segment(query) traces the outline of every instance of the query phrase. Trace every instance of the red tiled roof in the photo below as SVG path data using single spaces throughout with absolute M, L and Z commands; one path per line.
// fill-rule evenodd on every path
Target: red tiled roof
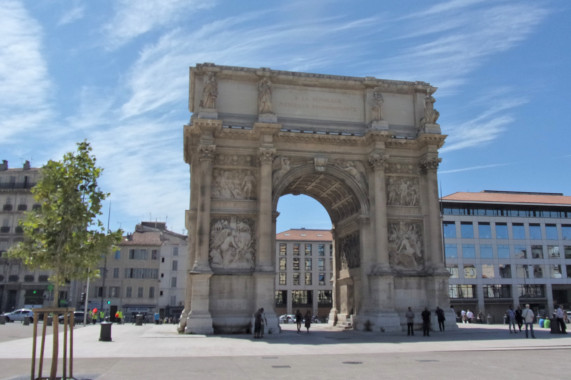
M 331 230 L 325 230 L 303 229 L 291 229 L 286 231 L 278 233 L 276 236 L 276 240 L 301 241 L 332 241 L 332 235 Z
M 502 192 L 486 192 L 459 192 L 448 195 L 442 198 L 443 201 L 463 201 L 467 202 L 500 203 L 527 204 L 558 205 L 571 205 L 571 196 L 567 196 L 556 194 L 534 193 Z

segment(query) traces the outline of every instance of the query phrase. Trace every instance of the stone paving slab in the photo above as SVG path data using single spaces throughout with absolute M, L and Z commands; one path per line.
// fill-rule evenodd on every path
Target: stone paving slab
M 206 376 L 213 379 L 273 379 L 297 377 L 338 379 L 365 378 L 378 378 L 381 372 L 385 378 L 435 378 L 439 376 L 457 377 L 461 370 L 463 378 L 517 378 L 534 372 L 534 378 L 567 378 L 571 371 L 571 337 L 567 335 L 551 335 L 547 329 L 536 328 L 537 339 L 526 339 L 524 334 L 510 334 L 504 325 L 459 325 L 458 329 L 444 333 L 432 332 L 430 338 L 418 333 L 412 338 L 405 335 L 333 330 L 326 325 L 313 325 L 310 333 L 296 334 L 295 325 L 282 325 L 283 333 L 266 336 L 260 340 L 244 335 L 207 336 L 178 334 L 174 325 L 148 325 L 144 326 L 124 325 L 112 325 L 112 342 L 99 342 L 100 325 L 79 326 L 74 329 L 74 376 L 79 379 L 167 379 L 192 376 Z M 32 327 L 16 324 L 0 325 L 0 379 L 28 379 L 32 346 Z M 499 376 L 500 371 L 507 372 L 507 376 Z

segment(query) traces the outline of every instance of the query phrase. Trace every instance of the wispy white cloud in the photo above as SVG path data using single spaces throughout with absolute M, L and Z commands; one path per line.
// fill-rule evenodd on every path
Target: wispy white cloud
M 449 174 L 462 172 L 480 170 L 485 170 L 497 167 L 501 167 L 508 166 L 511 164 L 505 163 L 498 163 L 496 164 L 480 165 L 448 170 L 439 170 L 438 173 L 440 175 L 445 174 Z
M 42 30 L 39 24 L 28 13 L 20 2 L 7 0 L 3 2 L 0 8 L 0 68 L 0 113 L 2 117 L 0 121 L 0 143 L 6 142 L 12 137 L 18 134 L 22 134 L 22 130 L 31 130 L 37 127 L 51 115 L 51 111 L 48 99 L 52 84 L 48 75 L 47 66 L 42 53 Z
M 142 1 L 120 0 L 115 2 L 115 10 L 114 15 L 110 22 L 104 26 L 104 31 L 108 38 L 108 48 L 115 49 L 123 45 L 133 39 L 141 35 L 158 28 L 165 28 L 172 25 L 177 21 L 197 11 L 215 6 L 216 0 L 148 0 Z
M 80 3 L 75 3 L 62 14 L 58 22 L 59 26 L 70 24 L 75 22 L 83 18 L 84 18 L 86 9 L 85 5 Z

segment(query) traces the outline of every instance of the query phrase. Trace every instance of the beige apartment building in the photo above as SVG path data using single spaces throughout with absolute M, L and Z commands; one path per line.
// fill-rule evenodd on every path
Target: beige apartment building
M 135 314 L 142 313 L 150 321 L 155 313 L 159 313 L 161 319 L 168 318 L 178 319 L 182 311 L 186 289 L 186 269 L 188 265 L 187 244 L 186 236 L 169 231 L 166 227 L 166 223 L 156 222 L 143 222 L 137 226 L 132 234 L 127 235 L 119 245 L 118 249 L 100 263 L 101 278 L 91 282 L 89 293 L 89 309 L 97 308 L 103 311 L 112 318 L 120 309 L 128 322 Z
M 293 314 L 298 308 L 304 315 L 307 310 L 311 310 L 312 314 L 323 320 L 328 317 L 332 304 L 332 286 L 331 279 L 333 264 L 332 234 L 330 230 L 319 230 L 303 229 L 292 229 L 276 234 L 276 254 L 277 272 L 275 281 L 276 297 L 276 315 Z
M 9 168 L 8 161 L 4 160 L 0 165 L 0 311 L 5 312 L 24 307 L 38 307 L 48 303 L 53 299 L 52 288 L 48 282 L 49 272 L 43 271 L 29 271 L 20 260 L 7 259 L 6 253 L 10 247 L 23 239 L 23 230 L 18 224 L 23 217 L 25 212 L 41 206 L 35 202 L 30 189 L 39 181 L 40 169 L 31 167 L 28 160 L 20 168 Z M 64 300 L 68 299 L 68 288 L 64 287 L 60 293 L 60 299 Z

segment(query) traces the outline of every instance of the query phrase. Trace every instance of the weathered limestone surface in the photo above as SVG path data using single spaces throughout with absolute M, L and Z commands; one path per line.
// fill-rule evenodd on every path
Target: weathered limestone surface
M 439 115 L 433 106 L 435 88 L 425 83 L 338 76 L 200 64 L 190 68 L 189 110 L 192 114 L 190 123 L 184 127 L 184 157 L 191 170 L 191 193 L 187 221 L 190 262 L 187 297 L 180 330 L 189 333 L 250 332 L 253 313 L 263 306 L 267 320 L 266 333 L 275 333 L 279 330 L 274 308 L 274 278 L 276 271 L 274 250 L 276 208 L 279 197 L 286 194 L 306 194 L 320 201 L 330 215 L 334 228 L 334 303 L 329 323 L 351 321 L 356 328 L 378 331 L 400 331 L 405 322 L 404 315 L 408 305 L 419 311 L 425 307 L 448 309 L 448 274 L 445 270 L 441 243 L 436 171 L 439 163 L 438 151 L 445 139 L 436 123 Z

